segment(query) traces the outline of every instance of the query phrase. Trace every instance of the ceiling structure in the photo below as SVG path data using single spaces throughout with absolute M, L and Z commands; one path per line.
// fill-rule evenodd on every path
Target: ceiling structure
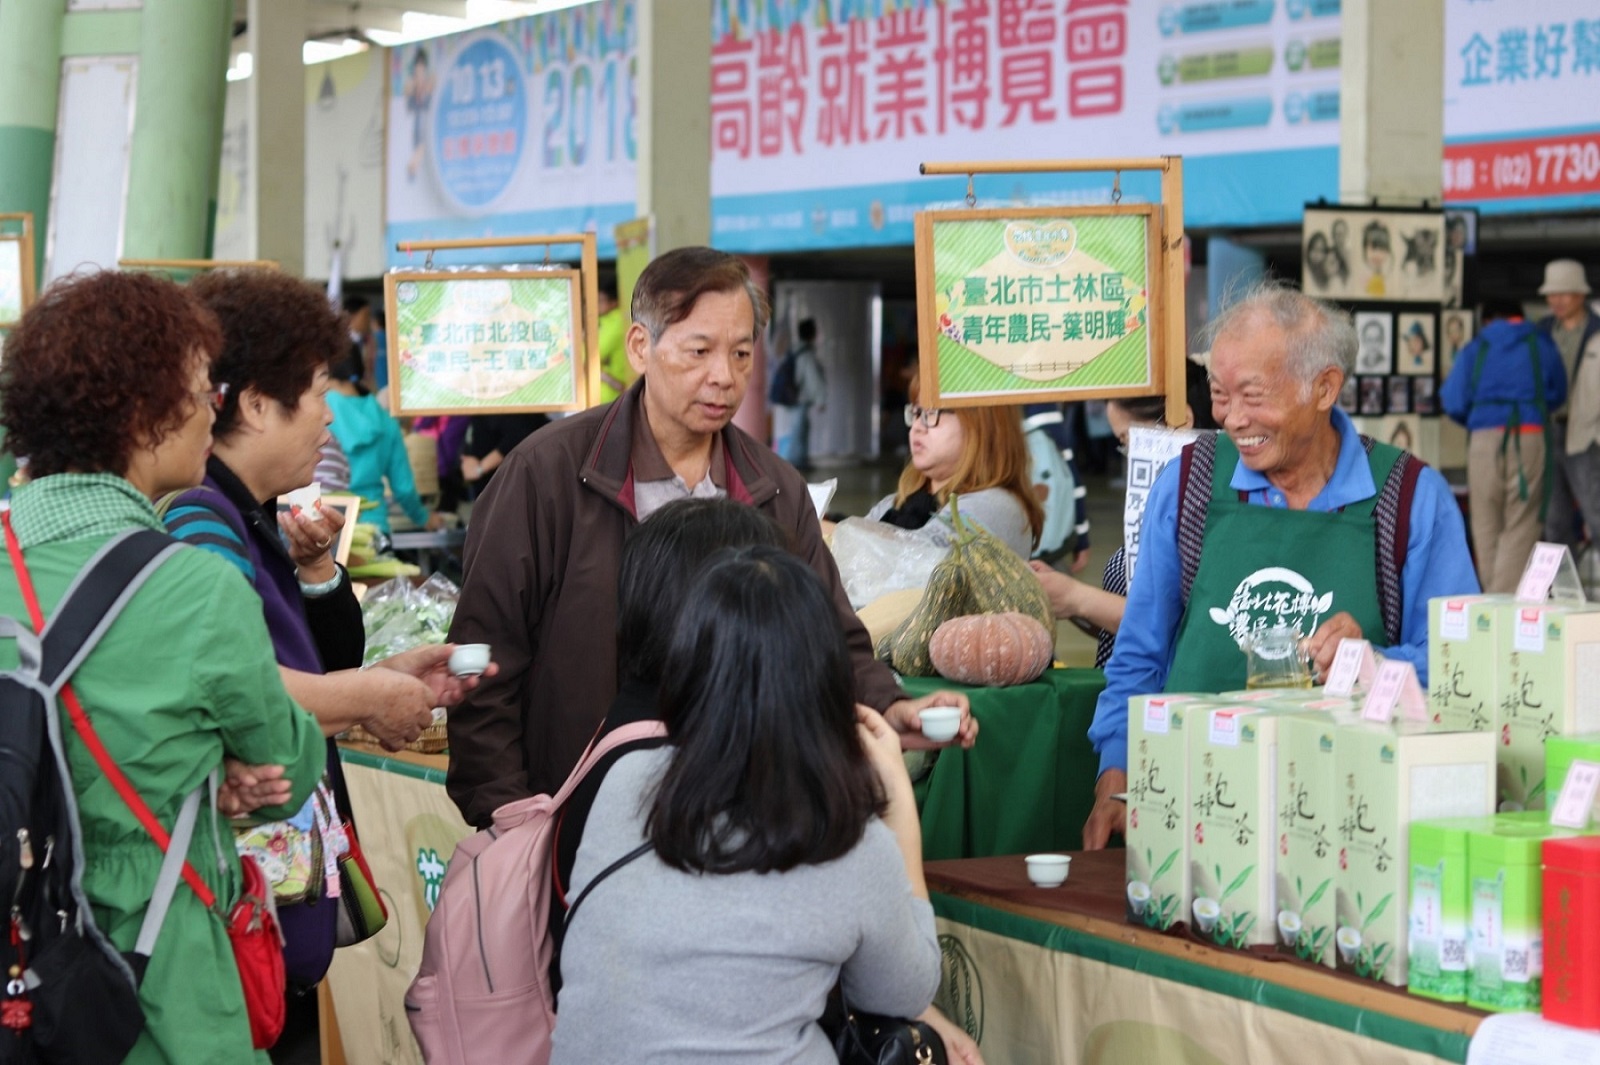
M 344 46 L 345 40 L 387 45 L 458 31 L 481 25 L 572 6 L 583 0 L 306 0 L 307 24 L 305 29 L 306 41 Z M 236 37 L 248 35 L 248 0 L 234 0 Z

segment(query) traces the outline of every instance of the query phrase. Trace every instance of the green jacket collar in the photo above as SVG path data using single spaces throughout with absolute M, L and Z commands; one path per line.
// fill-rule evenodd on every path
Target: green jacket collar
M 44 477 L 14 489 L 11 503 L 12 523 L 19 540 L 25 548 L 53 542 L 108 537 L 133 526 L 165 531 L 152 503 L 124 478 L 110 473 L 79 474 L 65 473 Z

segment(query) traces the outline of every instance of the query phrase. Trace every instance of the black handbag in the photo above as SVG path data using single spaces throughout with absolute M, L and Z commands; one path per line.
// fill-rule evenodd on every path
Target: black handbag
M 829 998 L 821 1024 L 842 1065 L 949 1065 L 948 1053 L 942 1038 L 924 1021 L 866 1013 L 849 1007 L 840 990 Z

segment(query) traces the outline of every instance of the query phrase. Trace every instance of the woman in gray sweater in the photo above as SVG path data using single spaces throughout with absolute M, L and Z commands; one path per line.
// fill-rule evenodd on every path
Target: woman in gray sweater
M 725 553 L 698 576 L 676 623 L 660 693 L 670 746 L 627 755 L 608 774 L 590 813 L 569 891 L 579 896 L 604 868 L 647 843 L 650 848 L 600 882 L 573 915 L 562 951 L 563 983 L 551 1065 L 617 1062 L 832 1062 L 837 1059 L 818 1025 L 829 990 L 840 979 L 853 1008 L 911 1018 L 928 1009 L 939 979 L 939 951 L 921 868 L 920 827 L 896 736 L 875 712 L 854 705 L 848 651 L 826 594 L 813 572 L 777 548 L 757 547 Z

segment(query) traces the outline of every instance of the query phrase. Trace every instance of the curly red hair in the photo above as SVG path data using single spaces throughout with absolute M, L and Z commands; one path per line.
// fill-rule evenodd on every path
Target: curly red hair
M 69 471 L 125 474 L 134 451 L 159 442 L 183 425 L 196 401 L 189 391 L 193 357 L 199 352 L 210 364 L 221 350 L 222 336 L 215 316 L 190 294 L 169 280 L 146 274 L 105 271 L 70 276 L 51 284 L 6 340 L 0 375 L 0 410 L 12 452 L 28 458 L 30 475 L 36 478 Z

